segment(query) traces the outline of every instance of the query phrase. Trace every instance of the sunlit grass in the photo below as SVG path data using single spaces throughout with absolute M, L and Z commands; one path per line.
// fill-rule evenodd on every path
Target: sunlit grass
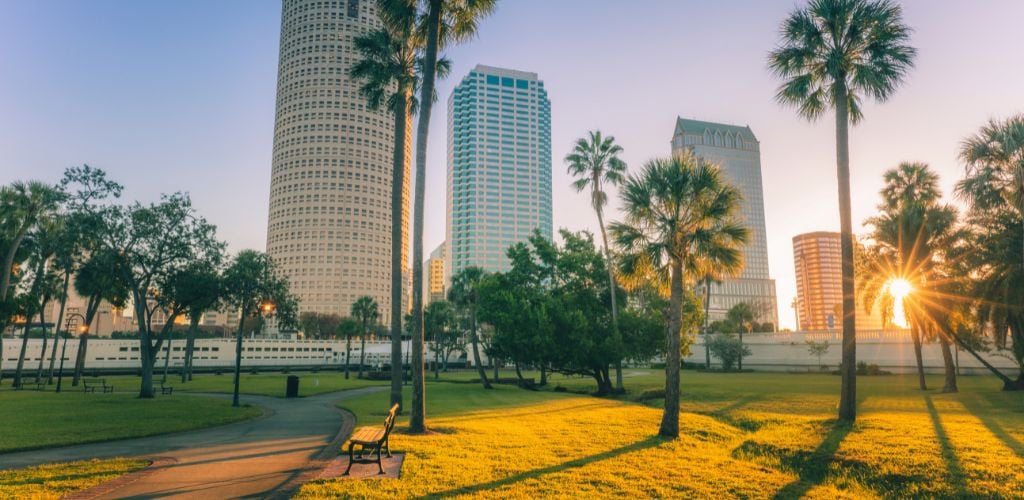
M 0 498 L 39 499 L 54 499 L 78 492 L 123 475 L 146 467 L 150 463 L 145 460 L 115 458 L 104 460 L 91 460 L 67 463 L 36 466 L 23 469 L 0 471 Z
M 897 376 L 861 379 L 860 420 L 853 426 L 835 425 L 834 416 L 839 377 L 820 375 L 683 373 L 684 399 L 680 440 L 666 442 L 654 436 L 660 418 L 659 401 L 644 406 L 628 401 L 641 391 L 656 386 L 660 373 L 637 371 L 632 378 L 633 393 L 620 400 L 502 387 L 490 392 L 469 384 L 428 384 L 429 425 L 436 433 L 426 436 L 394 435 L 393 448 L 407 453 L 400 480 L 332 480 L 309 483 L 299 493 L 305 497 L 393 497 L 448 496 L 506 498 L 627 496 L 700 497 L 868 498 L 877 497 L 1022 497 L 1024 483 L 1024 395 L 998 392 L 998 384 L 980 376 L 960 380 L 964 393 L 947 395 L 913 390 L 912 380 Z M 388 395 L 374 394 L 347 401 L 342 405 L 356 413 L 361 424 L 373 424 L 382 419 Z M 567 379 L 561 385 L 571 387 L 573 380 L 587 388 L 585 379 Z

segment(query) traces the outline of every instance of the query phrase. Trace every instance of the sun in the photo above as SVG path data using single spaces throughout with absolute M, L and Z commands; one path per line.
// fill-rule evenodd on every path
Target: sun
M 908 327 L 908 323 L 906 318 L 904 306 L 904 299 L 913 292 L 913 285 L 905 279 L 901 278 L 894 278 L 888 282 L 888 293 L 894 298 L 893 317 L 893 323 L 904 328 Z
M 889 283 L 889 292 L 897 301 L 901 301 L 913 291 L 913 287 L 910 282 L 902 278 L 894 278 Z

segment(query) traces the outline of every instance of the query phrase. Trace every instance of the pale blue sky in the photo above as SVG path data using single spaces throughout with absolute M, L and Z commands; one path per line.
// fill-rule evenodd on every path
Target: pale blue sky
M 0 17 L 0 183 L 32 178 L 55 182 L 66 166 L 87 163 L 104 169 L 126 186 L 129 199 L 154 200 L 162 193 L 185 189 L 233 248 L 264 248 L 273 126 L 280 3 L 276 0 L 180 0 L 171 2 L 111 0 L 4 0 Z M 477 63 L 537 72 L 549 91 L 552 105 L 555 226 L 576 229 L 597 227 L 584 198 L 570 190 L 561 159 L 575 138 L 596 127 L 617 137 L 632 168 L 652 157 L 667 155 L 675 116 L 750 125 L 761 142 L 771 275 L 777 280 L 781 326 L 794 325 L 790 302 L 795 294 L 791 238 L 800 232 L 838 229 L 832 120 L 809 124 L 772 102 L 776 82 L 765 70 L 765 56 L 775 43 L 778 24 L 799 1 L 717 1 L 503 0 L 476 40 L 449 52 L 454 62 L 452 77 L 438 87 L 444 103 L 452 87 Z M 903 160 L 928 161 L 942 176 L 943 188 L 949 188 L 963 172 L 956 158 L 957 143 L 989 118 L 1024 112 L 1024 37 L 1019 30 L 1024 3 L 1016 0 L 952 1 L 904 1 L 906 21 L 916 30 L 912 41 L 921 53 L 905 87 L 886 105 L 867 105 L 865 123 L 851 131 L 854 211 L 857 224 L 873 212 L 883 171 Z M 432 123 L 427 193 L 427 253 L 444 238 L 445 119 L 442 105 Z

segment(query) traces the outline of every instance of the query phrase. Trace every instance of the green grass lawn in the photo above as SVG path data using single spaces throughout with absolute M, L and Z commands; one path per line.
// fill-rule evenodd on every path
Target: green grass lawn
M 852 426 L 835 425 L 839 378 L 835 376 L 758 373 L 731 374 L 684 372 L 680 439 L 669 442 L 656 437 L 661 400 L 635 401 L 644 390 L 661 388 L 660 370 L 626 370 L 627 394 L 617 399 L 549 391 L 530 392 L 505 385 L 490 392 L 469 383 L 429 383 L 427 398 L 430 435 L 415 436 L 402 433 L 403 420 L 392 440 L 392 448 L 407 453 L 401 480 L 332 480 L 311 482 L 301 490 L 300 497 L 396 497 L 443 496 L 521 498 L 611 496 L 841 498 L 912 497 L 1024 498 L 1024 394 L 1000 392 L 998 382 L 988 377 L 963 377 L 959 395 L 917 391 L 913 377 L 889 376 L 859 378 L 859 420 Z M 345 401 L 342 406 L 355 412 L 360 424 L 379 424 L 387 407 L 388 394 L 379 393 Z M 582 391 L 594 390 L 593 381 L 572 377 L 553 377 L 551 385 Z M 939 388 L 941 380 L 932 377 L 929 384 Z
M 86 394 L 78 392 L 1 391 L 0 396 L 0 420 L 4 428 L 0 435 L 0 453 L 29 449 L 42 448 L 137 437 L 203 428 L 256 417 L 261 414 L 261 409 L 254 407 L 231 408 L 229 400 L 184 395 L 142 400 L 129 393 L 105 394 Z
M 14 470 L 0 471 L 0 498 L 23 499 L 55 499 L 72 494 L 145 467 L 150 463 L 146 460 L 116 458 L 105 460 L 91 460 L 57 464 L 51 464 Z
M 361 380 L 356 378 L 355 373 L 351 373 L 349 379 L 345 379 L 343 373 L 321 371 L 316 373 L 308 372 L 291 372 L 287 374 L 279 372 L 253 374 L 249 372 L 243 372 L 240 384 L 240 393 L 245 394 L 285 397 L 286 379 L 290 374 L 300 378 L 299 395 L 304 397 L 319 394 L 379 385 L 387 385 L 386 381 Z M 175 393 L 188 392 L 233 393 L 233 373 L 225 371 L 222 375 L 208 374 L 196 374 L 191 382 L 182 383 L 180 377 L 172 374 L 168 376 L 168 385 L 174 387 Z M 109 376 L 104 378 L 119 391 L 137 391 L 141 380 L 136 376 Z M 161 374 L 155 374 L 154 383 L 158 391 Z

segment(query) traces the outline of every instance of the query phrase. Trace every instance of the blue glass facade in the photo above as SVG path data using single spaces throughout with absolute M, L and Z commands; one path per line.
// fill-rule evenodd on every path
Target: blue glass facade
M 533 73 L 477 65 L 454 90 L 448 103 L 447 263 L 450 276 L 467 266 L 479 266 L 489 271 L 507 270 L 509 266 L 505 252 L 512 244 L 526 240 L 535 228 L 550 239 L 552 235 L 552 181 L 550 103 L 543 82 Z

